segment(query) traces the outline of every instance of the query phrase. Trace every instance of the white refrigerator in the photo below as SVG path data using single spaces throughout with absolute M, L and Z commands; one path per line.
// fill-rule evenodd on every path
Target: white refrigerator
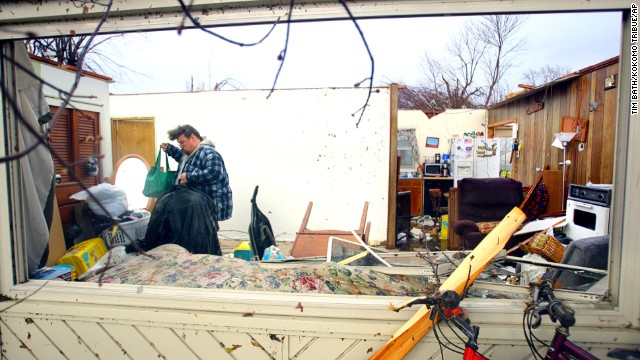
M 450 146 L 450 167 L 451 175 L 454 180 L 454 187 L 457 187 L 457 180 L 468 177 L 479 178 L 494 178 L 499 177 L 500 171 L 500 145 L 498 139 L 490 139 L 465 137 L 459 138 L 452 138 Z

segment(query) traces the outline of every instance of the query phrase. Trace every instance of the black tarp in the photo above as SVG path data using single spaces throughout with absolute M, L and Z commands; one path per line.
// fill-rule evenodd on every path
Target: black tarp
M 192 253 L 197 254 L 205 254 L 222 255 L 217 234 L 218 227 L 214 215 L 214 201 L 206 195 L 196 190 L 191 189 L 185 186 L 176 186 L 173 191 L 159 199 L 154 208 L 150 218 L 144 240 L 137 243 L 144 251 L 168 243 L 172 243 L 182 246 Z M 128 251 L 137 250 L 129 246 Z

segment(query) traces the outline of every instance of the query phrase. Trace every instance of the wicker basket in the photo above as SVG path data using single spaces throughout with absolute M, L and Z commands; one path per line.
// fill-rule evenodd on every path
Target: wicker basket
M 140 219 L 123 223 L 118 226 L 118 230 L 113 235 L 113 227 L 108 228 L 101 233 L 101 237 L 105 242 L 109 248 L 113 248 L 115 246 L 124 245 L 128 245 L 131 243 L 130 239 L 140 240 L 144 239 L 150 218 L 150 214 L 147 212 L 143 212 L 144 217 Z
M 564 246 L 556 239 L 552 236 L 547 235 L 543 233 L 538 233 L 529 240 L 527 244 L 520 244 L 519 247 L 530 253 L 537 254 L 549 261 L 560 263 L 564 255 Z

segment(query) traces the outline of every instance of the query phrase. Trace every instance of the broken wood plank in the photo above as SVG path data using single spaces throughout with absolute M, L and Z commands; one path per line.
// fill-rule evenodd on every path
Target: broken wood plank
M 488 234 L 478 246 L 468 255 L 451 275 L 440 287 L 439 291 L 452 290 L 461 295 L 467 287 L 471 285 L 476 278 L 504 247 L 511 236 L 524 221 L 527 217 L 517 206 L 504 218 L 492 232 Z M 425 305 L 421 305 L 415 315 L 396 332 L 388 342 L 369 359 L 403 359 L 411 350 L 427 333 L 433 327 L 433 323 L 429 318 L 430 311 Z
M 338 264 L 345 265 L 349 264 L 362 258 L 366 256 L 366 255 L 370 253 L 368 251 L 364 251 L 360 253 L 338 262 Z

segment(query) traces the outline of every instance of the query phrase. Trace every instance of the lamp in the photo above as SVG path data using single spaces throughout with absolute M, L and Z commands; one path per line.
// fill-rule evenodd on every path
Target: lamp
M 566 167 L 571 164 L 571 160 L 566 160 L 566 149 L 570 142 L 575 136 L 578 133 L 574 132 L 562 132 L 558 133 L 555 133 L 555 140 L 552 144 L 552 146 L 563 149 L 563 162 L 558 164 L 563 166 L 562 191 L 562 198 L 561 200 L 562 210 L 565 210 L 564 199 L 565 186 L 566 176 Z

